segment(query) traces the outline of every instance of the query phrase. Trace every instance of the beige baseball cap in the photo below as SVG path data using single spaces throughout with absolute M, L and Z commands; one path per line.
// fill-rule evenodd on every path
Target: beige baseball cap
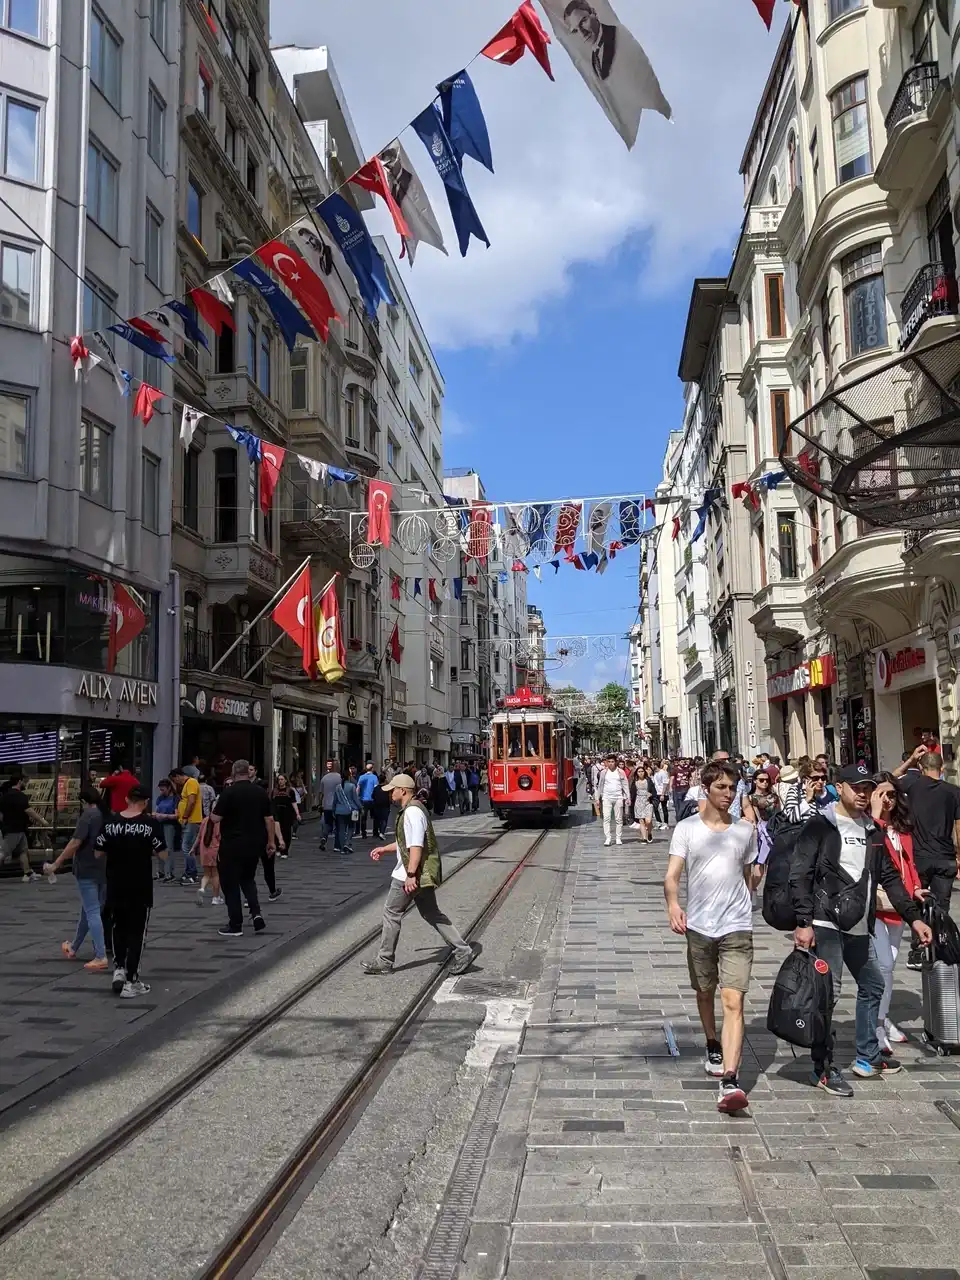
M 392 780 L 382 785 L 381 788 L 389 792 L 399 788 L 414 791 L 416 791 L 416 784 L 413 778 L 406 774 L 395 774 Z

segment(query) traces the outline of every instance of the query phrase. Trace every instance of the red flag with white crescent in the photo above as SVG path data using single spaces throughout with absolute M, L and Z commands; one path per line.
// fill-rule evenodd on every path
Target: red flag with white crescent
M 379 195 L 387 205 L 392 217 L 397 233 L 403 238 L 409 237 L 411 232 L 402 210 L 391 189 L 383 163 L 378 155 L 369 160 L 350 177 L 350 182 L 372 193 Z
M 147 624 L 146 615 L 127 589 L 120 582 L 113 582 L 113 598 L 108 637 L 107 671 L 112 673 L 115 669 L 117 657 L 145 628 Z
M 391 539 L 390 506 L 392 497 L 392 483 L 373 479 L 368 486 L 368 529 L 367 540 L 369 544 L 389 547 Z
M 260 477 L 260 507 L 266 515 L 270 511 L 286 449 L 263 440 L 262 447 Z
M 340 319 L 324 283 L 299 253 L 281 241 L 271 240 L 257 249 L 255 255 L 266 267 L 277 275 L 289 289 L 318 333 L 326 342 L 329 332 L 329 324 L 332 319 Z
M 388 656 L 393 663 L 398 664 L 401 662 L 403 650 L 399 636 L 399 623 L 396 622 L 388 644 Z
M 505 25 L 481 52 L 485 56 L 504 65 L 514 65 L 529 49 L 552 81 L 554 79 L 547 50 L 550 40 L 529 0 L 525 0 Z
M 303 669 L 313 681 L 319 678 L 318 632 L 314 622 L 311 575 L 309 565 L 307 565 L 273 610 L 272 618 L 301 649 Z

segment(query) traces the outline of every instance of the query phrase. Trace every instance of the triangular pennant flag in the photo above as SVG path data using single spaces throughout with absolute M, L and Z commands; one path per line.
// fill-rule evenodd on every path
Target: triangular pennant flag
M 599 563 L 596 571 L 599 575 L 603 575 L 608 567 L 609 561 L 607 553 L 601 554 Z
M 462 597 L 462 593 L 463 579 L 459 577 L 453 579 L 453 584 L 454 598 L 459 601 Z
M 211 328 L 218 338 L 225 326 L 236 333 L 236 324 L 232 313 L 228 306 L 219 298 L 212 293 L 202 288 L 197 287 L 189 290 L 189 295 L 198 312 Z
M 256 250 L 255 256 L 281 279 L 290 291 L 325 343 L 328 338 L 330 320 L 343 318 L 338 313 L 323 282 L 299 253 L 281 241 L 273 240 L 267 242 Z
M 227 281 L 225 275 L 219 275 L 206 282 L 205 288 L 212 292 L 226 307 L 232 307 L 235 300 L 234 295 Z
M 178 300 L 172 300 L 164 304 L 162 311 L 173 313 L 180 319 L 186 338 L 191 340 L 209 349 L 209 343 L 203 331 L 198 324 L 190 308 L 184 303 Z
M 577 570 L 584 570 L 585 567 L 581 560 L 581 558 L 579 554 L 572 556 L 572 562 L 574 566 Z
M 396 301 L 390 288 L 385 265 L 370 236 L 361 215 L 338 193 L 334 192 L 316 207 L 316 211 L 326 224 L 357 281 L 367 314 L 371 319 L 376 318 L 379 303 L 383 301 L 396 307 Z
M 560 564 L 560 560 L 553 560 L 548 563 L 554 568 L 555 574 L 559 571 Z
M 649 498 L 644 500 L 642 507 L 642 512 L 645 513 L 649 511 L 655 518 L 656 512 L 656 505 L 654 500 Z
M 297 460 L 303 469 L 314 481 L 321 482 L 326 481 L 327 469 L 327 464 L 298 454 Z
M 422 594 L 422 578 L 414 578 L 414 599 Z
M 250 463 L 259 463 L 262 458 L 262 442 L 261 438 L 246 430 L 236 428 L 229 424 L 224 424 L 228 432 L 237 444 L 245 446 Z
M 180 439 L 184 449 L 188 450 L 191 446 L 194 434 L 201 420 L 208 416 L 205 412 L 184 403 L 180 431 Z
M 161 346 L 168 341 L 168 336 L 166 332 L 162 332 L 153 324 L 148 321 L 146 317 L 132 317 L 129 322 L 132 327 L 142 334 Z
M 410 123 L 423 142 L 443 182 L 451 214 L 457 233 L 461 254 L 465 257 L 472 234 L 489 247 L 490 243 L 465 184 L 459 161 L 453 151 L 438 108 L 434 102 Z
M 584 567 L 589 570 L 595 568 L 599 562 L 599 555 L 590 551 L 589 553 L 583 553 L 581 557 Z
M 144 426 L 148 425 L 154 415 L 154 405 L 163 397 L 163 392 L 150 386 L 146 383 L 141 383 L 136 396 L 134 408 L 134 416 L 142 419 Z
M 543 27 L 530 0 L 524 0 L 515 13 L 488 45 L 481 50 L 482 55 L 505 65 L 514 65 L 528 49 L 537 60 L 550 79 L 554 79 L 547 49 L 550 39 Z
M 379 156 L 375 156 L 354 173 L 349 181 L 365 190 L 378 195 L 384 200 L 390 212 L 397 233 L 402 239 L 410 236 L 410 229 L 400 206 L 389 183 L 382 160 Z
M 520 558 L 513 560 L 512 567 L 512 572 L 517 573 L 527 573 L 528 569 L 526 565 Z
M 274 608 L 271 617 L 294 641 L 301 648 L 303 669 L 312 681 L 318 679 L 319 671 L 318 628 L 315 622 L 312 598 L 312 584 L 309 564 L 307 565 Z
M 186 334 L 181 316 L 173 310 L 168 311 L 165 307 L 146 312 L 142 318 L 155 330 L 164 341 L 171 342 L 175 338 L 186 339 Z
M 681 530 L 681 516 L 673 516 L 672 527 L 671 540 L 675 542 L 678 538 Z
M 145 335 L 131 324 L 121 322 L 107 327 L 109 332 L 113 332 L 124 338 L 127 342 L 141 350 L 146 354 L 170 364 L 175 363 L 175 358 L 165 350 L 163 344 Z
M 476 91 L 468 74 L 465 70 L 437 85 L 440 96 L 440 110 L 441 118 L 453 152 L 460 163 L 467 154 L 479 162 L 492 173 L 494 171 L 488 131 Z
M 266 515 L 270 510 L 285 454 L 285 448 L 267 442 L 262 444 L 262 459 L 260 473 L 260 492 L 259 497 L 261 509 Z
M 755 6 L 765 24 L 768 31 L 771 29 L 776 0 L 753 0 Z
M 441 230 L 425 190 L 405 150 L 398 139 L 380 152 L 379 158 L 386 173 L 393 200 L 399 207 L 408 227 L 408 234 L 404 237 L 401 259 L 405 252 L 413 265 L 418 244 L 423 242 L 447 254 Z
M 538 581 L 542 581 L 541 572 L 541 565 L 533 565 L 533 571 Z
M 391 575 L 391 598 L 395 601 L 400 601 L 401 597 L 401 578 Z
M 315 614 L 318 642 L 318 670 L 328 683 L 341 679 L 346 672 L 346 653 L 343 641 L 339 603 L 336 591 L 336 582 L 334 578 L 325 591 Z
M 299 333 L 315 340 L 317 335 L 313 328 L 298 308 L 266 274 L 248 258 L 235 264 L 232 269 L 238 276 L 254 287 L 267 304 L 280 330 L 289 351 L 293 351 Z
M 399 632 L 399 622 L 395 622 L 394 629 L 388 642 L 387 655 L 392 662 L 399 665 L 402 658 L 403 649 L 400 643 Z
M 428 597 L 431 603 L 440 603 L 440 599 L 437 592 L 436 581 L 434 578 L 428 578 Z
M 634 146 L 643 109 L 652 109 L 670 119 L 671 112 L 649 60 L 632 33 L 621 23 L 608 0 L 540 0 L 558 41 L 564 47 L 581 76 L 628 147 Z
M 113 377 L 118 390 L 122 396 L 129 396 L 131 376 L 121 368 L 115 357 L 109 341 L 101 331 L 97 330 L 91 335 L 103 351 L 102 360 L 103 365 Z
M 70 352 L 74 367 L 75 380 L 82 378 L 86 381 L 90 371 L 102 362 L 101 357 L 91 353 L 84 343 L 81 336 L 75 336 L 70 342 Z

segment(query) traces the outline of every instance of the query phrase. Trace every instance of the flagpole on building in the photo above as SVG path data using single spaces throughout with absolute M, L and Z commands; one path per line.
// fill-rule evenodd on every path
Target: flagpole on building
M 271 609 L 275 603 L 310 563 L 312 557 L 309 554 L 306 558 L 274 594 L 257 616 L 247 623 L 238 637 L 211 667 L 209 673 L 213 675 L 249 634 L 252 629 Z
M 285 634 L 282 632 L 277 637 L 272 644 L 267 647 L 251 668 L 241 677 L 245 681 L 249 680 L 251 676 L 283 639 Z M 336 572 L 319 592 L 315 593 L 311 601 L 311 606 L 314 607 L 320 602 L 327 591 L 336 581 L 340 574 Z M 297 573 L 301 572 L 304 566 L 301 566 Z M 281 593 L 284 589 L 285 588 L 281 588 Z M 294 578 L 298 575 L 294 574 Z

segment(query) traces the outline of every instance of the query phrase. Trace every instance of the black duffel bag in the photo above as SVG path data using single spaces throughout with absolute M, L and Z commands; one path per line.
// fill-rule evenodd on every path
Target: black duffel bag
M 833 1004 L 833 981 L 829 966 L 813 952 L 796 948 L 783 962 L 774 985 L 767 1014 L 767 1029 L 778 1038 L 808 1050 L 814 1046 L 825 1042 L 829 1031 Z
M 949 914 L 944 911 L 931 896 L 924 900 L 922 911 L 923 917 L 933 932 L 932 959 L 951 966 L 960 965 L 960 929 Z

